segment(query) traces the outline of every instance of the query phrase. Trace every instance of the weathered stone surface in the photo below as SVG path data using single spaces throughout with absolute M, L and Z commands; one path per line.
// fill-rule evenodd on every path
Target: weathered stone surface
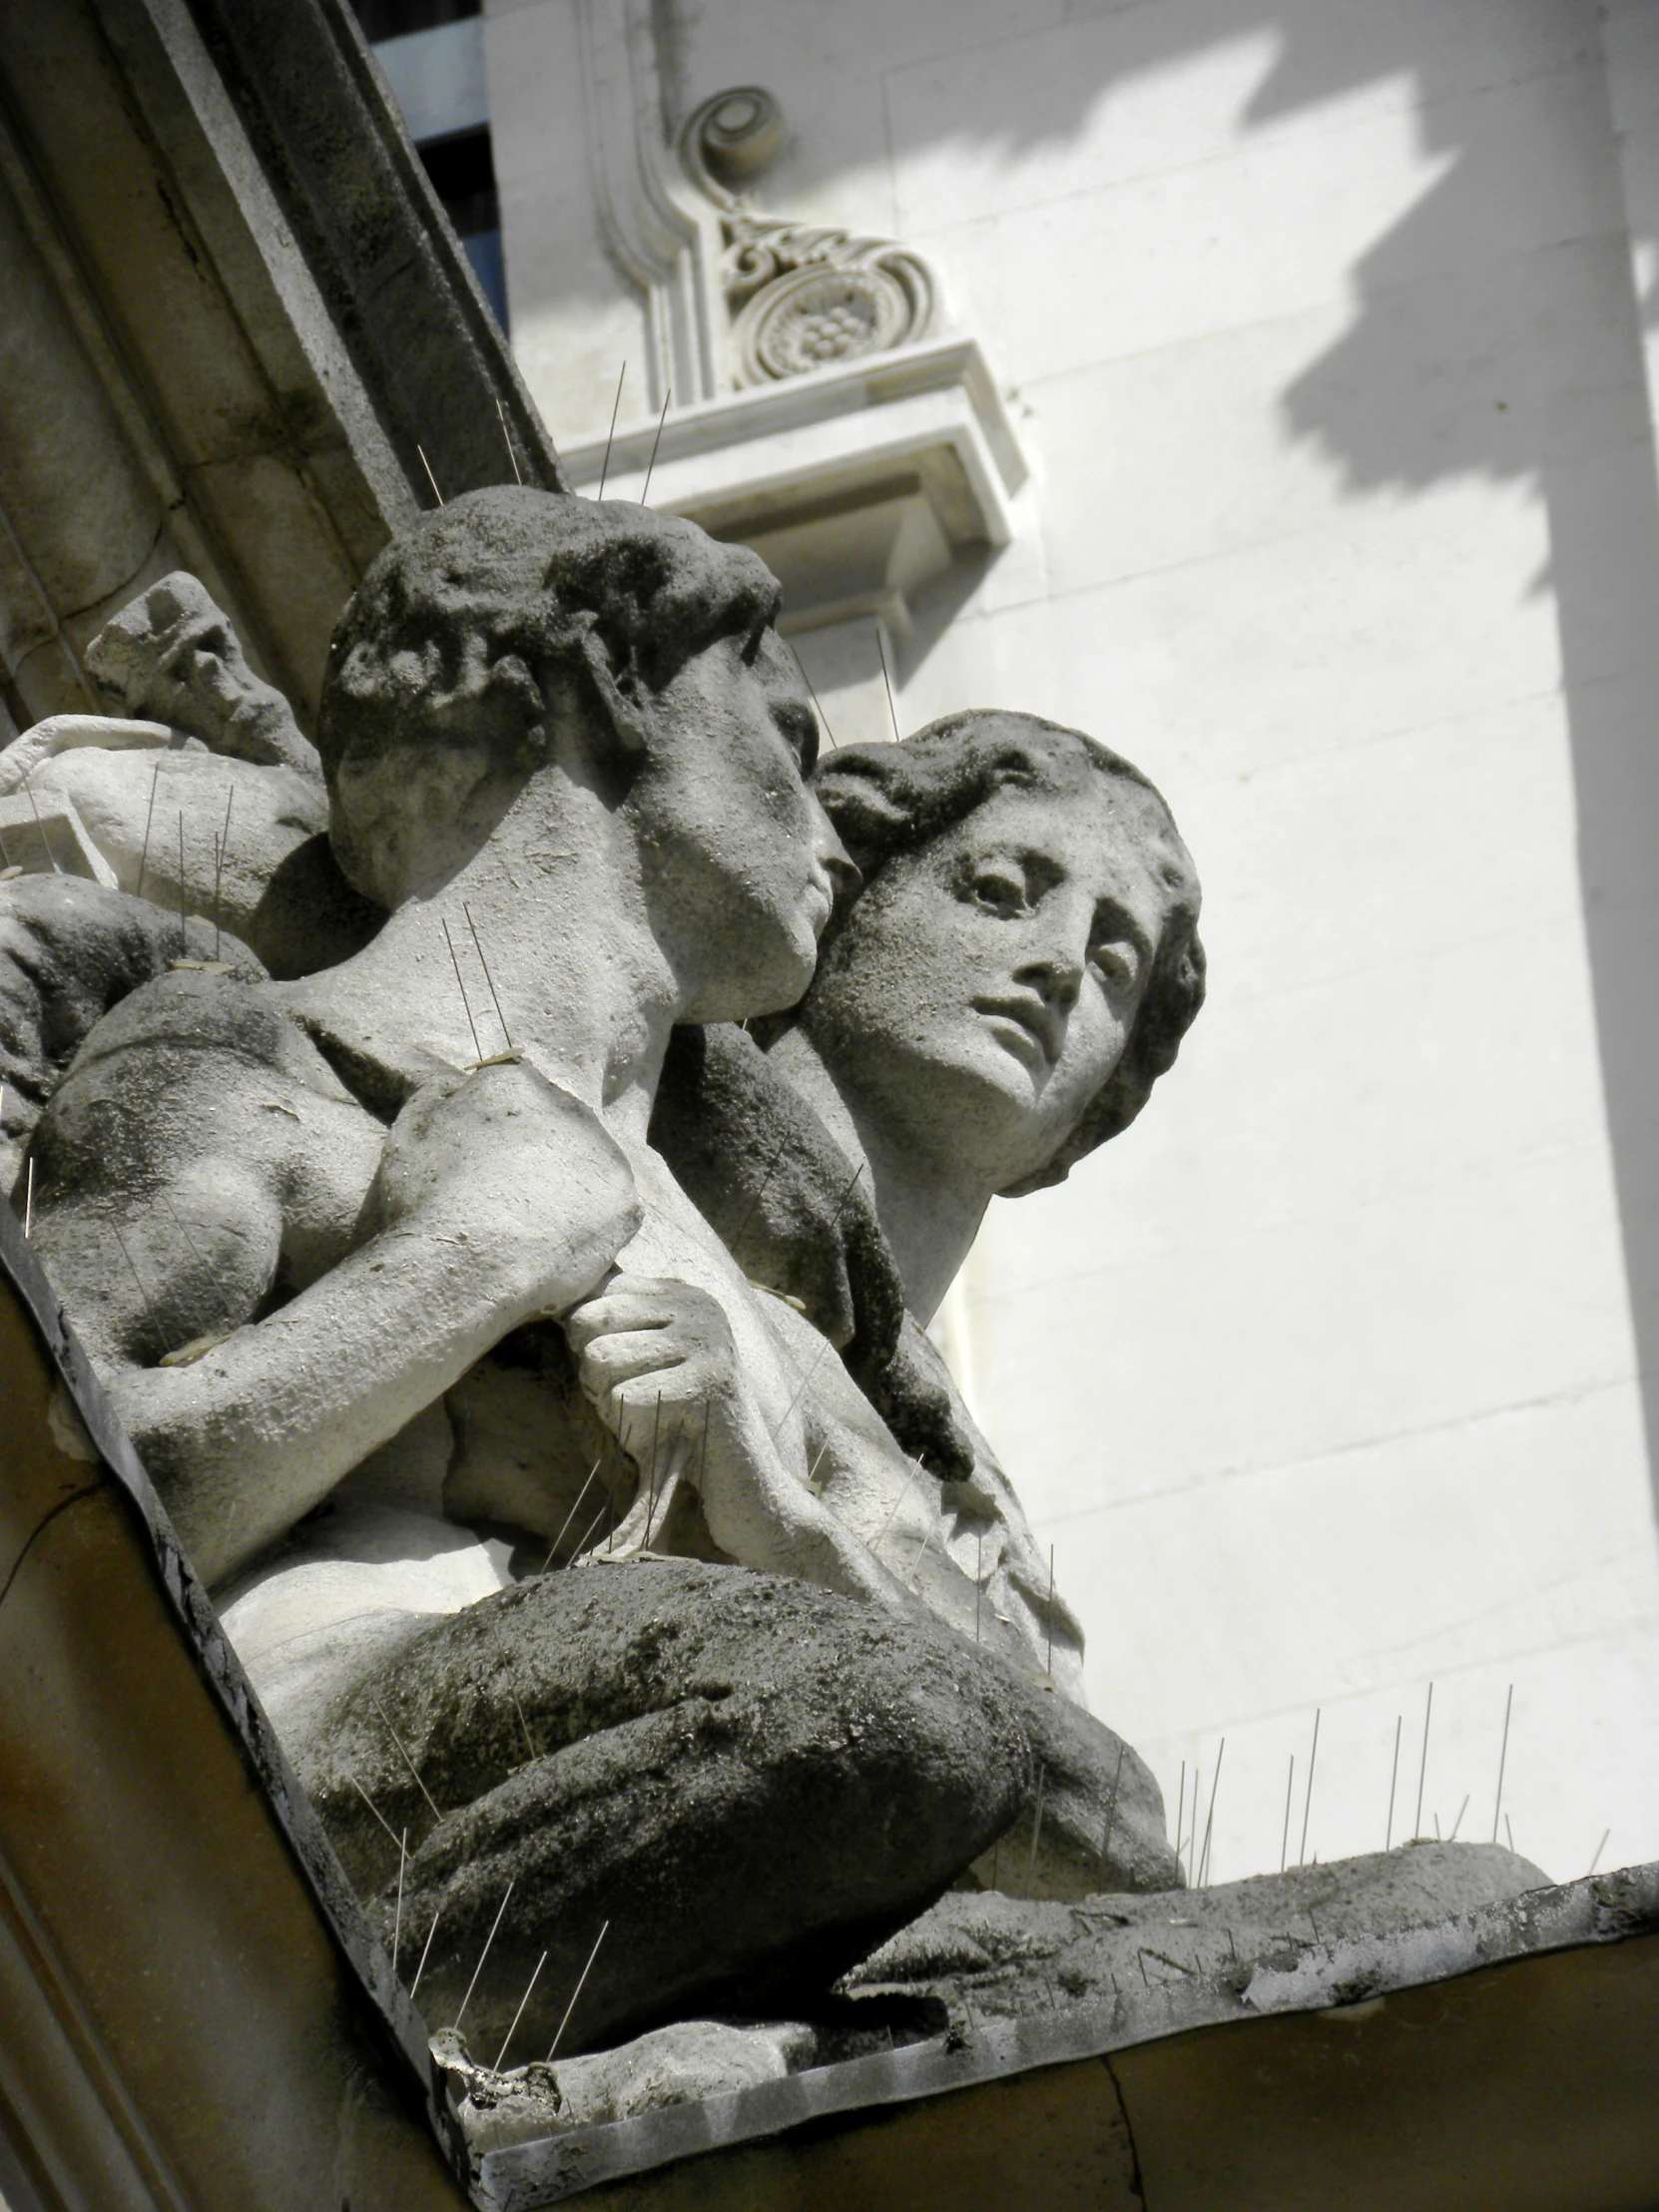
M 444 2072 L 452 2106 L 475 2155 L 566 2129 L 597 2125 L 786 2077 L 814 2059 L 820 2040 L 812 2026 L 797 2021 L 755 2026 L 692 2018 L 649 2032 L 611 2050 L 554 2062 L 538 2061 L 501 2073 L 471 2061 L 465 2041 L 449 2029 L 433 2039 L 433 2053 Z
M 1439 1926 L 1463 1915 L 1548 1887 L 1542 1871 L 1498 1845 L 1423 1842 L 1377 1854 L 1156 1897 L 1091 1896 L 1064 1906 L 996 1896 L 946 1896 L 846 1976 L 847 1990 L 926 1994 L 983 2017 L 1021 2016 L 1209 1979 L 1244 1998 L 1264 1978 L 1298 1972 L 1307 1957 L 1325 1958 L 1337 1943 L 1359 1945 Z M 1326 2002 L 1358 2002 L 1376 1991 L 1359 1981 L 1327 1991 Z
M 87 648 L 86 666 L 126 716 L 164 724 L 198 737 L 214 751 L 264 766 L 286 765 L 314 779 L 320 774 L 315 752 L 298 730 L 286 699 L 252 671 L 234 628 L 194 575 L 177 570 L 153 584 L 114 616 Z
M 195 919 L 184 924 L 152 904 L 76 876 L 40 873 L 0 883 L 0 1192 L 12 1188 L 35 1122 L 87 1034 L 102 1016 L 141 986 L 170 970 L 176 961 L 223 962 L 250 981 L 262 974 L 259 961 L 233 937 Z
M 393 1933 L 400 1855 L 381 1822 L 409 1838 L 401 1908 L 406 1963 L 432 1936 L 421 1987 L 434 2022 L 455 2017 L 492 1925 L 491 1967 L 466 2005 L 463 2025 L 484 2048 L 503 2037 L 540 1954 L 550 1954 L 520 2023 L 525 2044 L 549 2041 L 600 1929 L 609 1925 L 565 2043 L 575 2050 L 709 2003 L 753 2013 L 822 1996 L 838 1973 L 941 1890 L 1006 1827 L 1029 1783 L 1031 1759 L 1017 1693 L 943 1626 L 891 1616 L 801 1582 L 686 1561 L 642 1560 L 553 1573 L 432 1625 L 339 1702 L 303 1767 L 306 1784 L 357 1885 Z

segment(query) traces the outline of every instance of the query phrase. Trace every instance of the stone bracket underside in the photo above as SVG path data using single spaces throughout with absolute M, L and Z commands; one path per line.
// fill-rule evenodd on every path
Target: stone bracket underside
M 1002 548 L 1013 535 L 1008 501 L 1028 473 L 1010 422 L 977 341 L 958 335 L 927 340 L 671 412 L 658 435 L 656 423 L 569 446 L 564 457 L 574 487 L 592 493 L 603 475 L 608 496 L 638 499 L 649 477 L 653 506 L 687 516 L 718 537 L 739 540 L 761 553 L 784 587 L 787 626 L 810 627 L 862 613 L 880 615 L 899 636 L 909 629 L 908 598 L 963 557 Z

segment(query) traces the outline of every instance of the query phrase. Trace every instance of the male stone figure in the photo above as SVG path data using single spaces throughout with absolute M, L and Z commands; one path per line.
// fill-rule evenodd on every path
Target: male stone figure
M 1002 1832 L 1039 1780 L 1014 1678 L 942 1627 L 816 1494 L 806 1454 L 801 1371 L 735 1264 L 643 1139 L 671 1025 L 746 1017 L 800 997 L 843 858 L 805 786 L 816 726 L 773 628 L 777 586 L 753 558 L 646 511 L 502 489 L 456 501 L 387 549 L 337 633 L 318 731 L 344 869 L 392 918 L 355 958 L 285 986 L 179 973 L 136 994 L 96 1028 L 35 1137 L 41 1250 L 362 1888 L 389 1890 L 400 1857 L 357 1803 L 366 1787 L 388 1828 L 408 1833 L 410 1931 L 432 1940 L 425 1990 L 435 2020 L 459 2002 L 485 1935 L 515 1892 L 468 2024 L 502 2028 L 539 1950 L 556 1954 L 524 2029 L 537 2034 L 606 1919 L 613 1932 L 584 1996 L 585 2040 L 703 2000 L 758 2001 L 792 1977 L 823 1980 L 921 1906 Z M 678 1557 L 515 1581 L 507 1541 L 445 1518 L 457 1496 L 562 1548 L 593 1457 L 601 1509 L 646 1495 L 642 1525 L 655 1532 L 660 1449 L 684 1502 L 677 1549 L 761 1572 Z M 1130 1754 L 1119 1816 L 1126 1881 L 1172 1880 L 1155 1789 Z M 528 1485 L 498 1418 L 517 1388 L 539 1441 Z M 496 1370 L 483 1458 L 456 1385 Z

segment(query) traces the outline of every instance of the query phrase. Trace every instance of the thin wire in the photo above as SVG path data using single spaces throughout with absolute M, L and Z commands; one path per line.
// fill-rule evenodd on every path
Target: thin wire
M 643 506 L 648 503 L 649 486 L 672 393 L 672 385 L 665 388 L 665 396 L 639 502 Z
M 1601 1856 L 1610 1836 L 1610 1828 L 1604 1831 L 1588 1870 L 1585 1879 L 1589 1879 L 1595 1872 Z
M 439 490 L 433 472 L 422 447 L 417 444 L 417 452 L 440 508 L 445 504 L 443 496 Z
M 619 375 L 598 490 L 596 500 L 603 500 L 616 424 L 627 364 L 624 358 Z

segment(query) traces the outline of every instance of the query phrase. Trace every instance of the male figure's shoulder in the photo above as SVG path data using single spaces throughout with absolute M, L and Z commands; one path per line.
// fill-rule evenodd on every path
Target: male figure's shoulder
M 254 1079 L 274 1078 L 302 1087 L 333 1103 L 352 1103 L 351 1095 L 303 1025 L 285 1005 L 282 986 L 230 974 L 180 968 L 141 987 L 99 1020 L 89 1032 L 66 1077 L 61 1098 L 94 1076 L 151 1086 L 159 1077 L 198 1090 L 205 1084 L 240 1085 Z
M 216 1153 L 231 1154 L 250 1167 L 274 1167 L 301 1153 L 325 1132 L 337 1133 L 341 1118 L 375 1125 L 286 1004 L 280 985 L 224 974 L 180 969 L 147 983 L 101 1018 L 89 1032 L 42 1119 L 36 1145 L 58 1150 L 61 1169 L 77 1154 L 95 1182 L 149 1168 L 166 1172 L 189 1158 Z

